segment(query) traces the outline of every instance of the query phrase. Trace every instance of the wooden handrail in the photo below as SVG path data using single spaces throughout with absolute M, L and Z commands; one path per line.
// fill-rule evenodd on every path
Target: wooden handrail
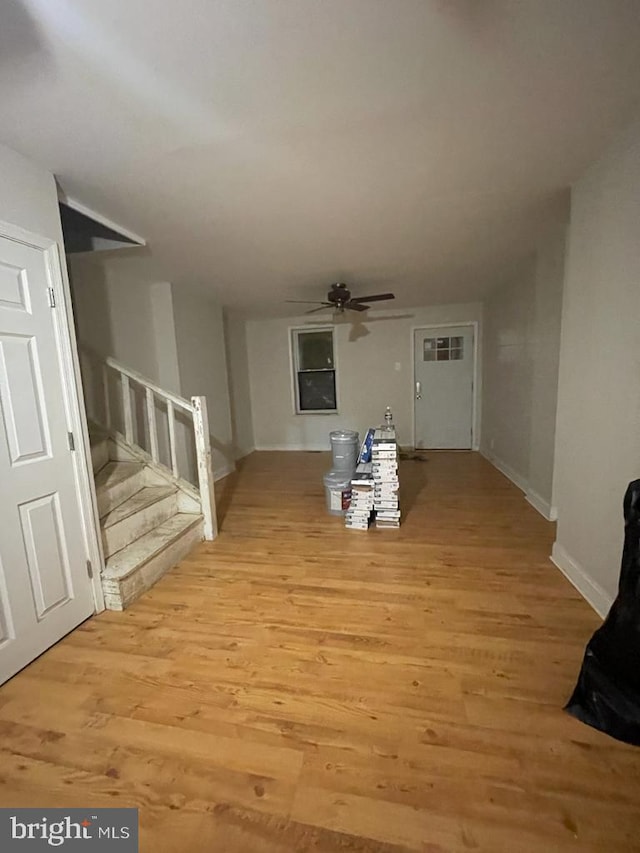
M 156 396 L 169 401 L 175 406 L 193 414 L 193 404 L 181 397 L 163 389 L 136 371 L 125 366 L 112 357 L 107 357 L 102 359 L 107 366 L 131 379 L 143 387 L 150 389 Z

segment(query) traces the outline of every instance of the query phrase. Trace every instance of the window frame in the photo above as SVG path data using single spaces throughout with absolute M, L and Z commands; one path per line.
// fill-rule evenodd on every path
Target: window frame
M 288 328 L 291 375 L 292 404 L 294 415 L 335 415 L 339 413 L 338 381 L 338 372 L 337 353 L 335 329 L 333 325 L 325 325 L 312 328 L 296 326 Z M 333 367 L 324 369 L 324 372 L 333 373 L 335 394 L 335 408 L 329 409 L 302 409 L 300 405 L 299 380 L 299 373 L 323 371 L 322 367 L 312 371 L 299 370 L 299 348 L 298 339 L 301 334 L 311 334 L 319 332 L 331 332 L 333 359 Z
M 464 360 L 465 346 L 465 340 L 464 336 L 453 336 L 441 335 L 423 339 L 423 349 L 421 361 L 427 363 L 435 362 L 440 363 L 452 361 Z M 427 348 L 427 342 L 434 345 Z M 426 356 L 428 352 L 430 357 Z

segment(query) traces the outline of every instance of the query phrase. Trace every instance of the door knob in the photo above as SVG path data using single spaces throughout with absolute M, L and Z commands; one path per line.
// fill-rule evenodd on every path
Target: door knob
M 416 387 L 416 399 L 420 400 L 422 398 L 421 391 L 421 385 L 420 381 L 416 381 L 415 385 Z

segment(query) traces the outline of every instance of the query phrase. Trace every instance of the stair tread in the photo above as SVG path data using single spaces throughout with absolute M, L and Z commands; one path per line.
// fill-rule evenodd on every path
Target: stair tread
M 196 524 L 201 522 L 203 516 L 193 513 L 177 513 L 165 522 L 116 553 L 106 561 L 104 576 L 107 579 L 117 579 L 125 577 L 137 568 L 151 559 Z
M 129 517 L 135 513 L 146 508 L 159 501 L 177 492 L 177 486 L 168 485 L 166 486 L 152 486 L 144 487 L 113 509 L 105 514 L 101 519 L 101 525 L 103 529 L 107 529 Z
M 144 467 L 142 463 L 134 462 L 130 462 L 110 461 L 96 474 L 95 479 L 96 490 L 99 491 L 104 488 L 110 488 L 139 473 Z

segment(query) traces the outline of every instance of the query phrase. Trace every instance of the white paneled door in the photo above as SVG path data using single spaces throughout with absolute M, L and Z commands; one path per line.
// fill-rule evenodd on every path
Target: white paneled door
M 0 683 L 7 679 L 94 612 L 92 585 L 87 573 L 87 559 L 82 516 L 68 434 L 68 421 L 59 342 L 53 317 L 53 295 L 46 251 L 0 236 Z
M 473 411 L 474 335 L 472 326 L 462 326 L 414 330 L 414 341 L 415 447 L 427 449 L 470 449 L 472 445 Z

